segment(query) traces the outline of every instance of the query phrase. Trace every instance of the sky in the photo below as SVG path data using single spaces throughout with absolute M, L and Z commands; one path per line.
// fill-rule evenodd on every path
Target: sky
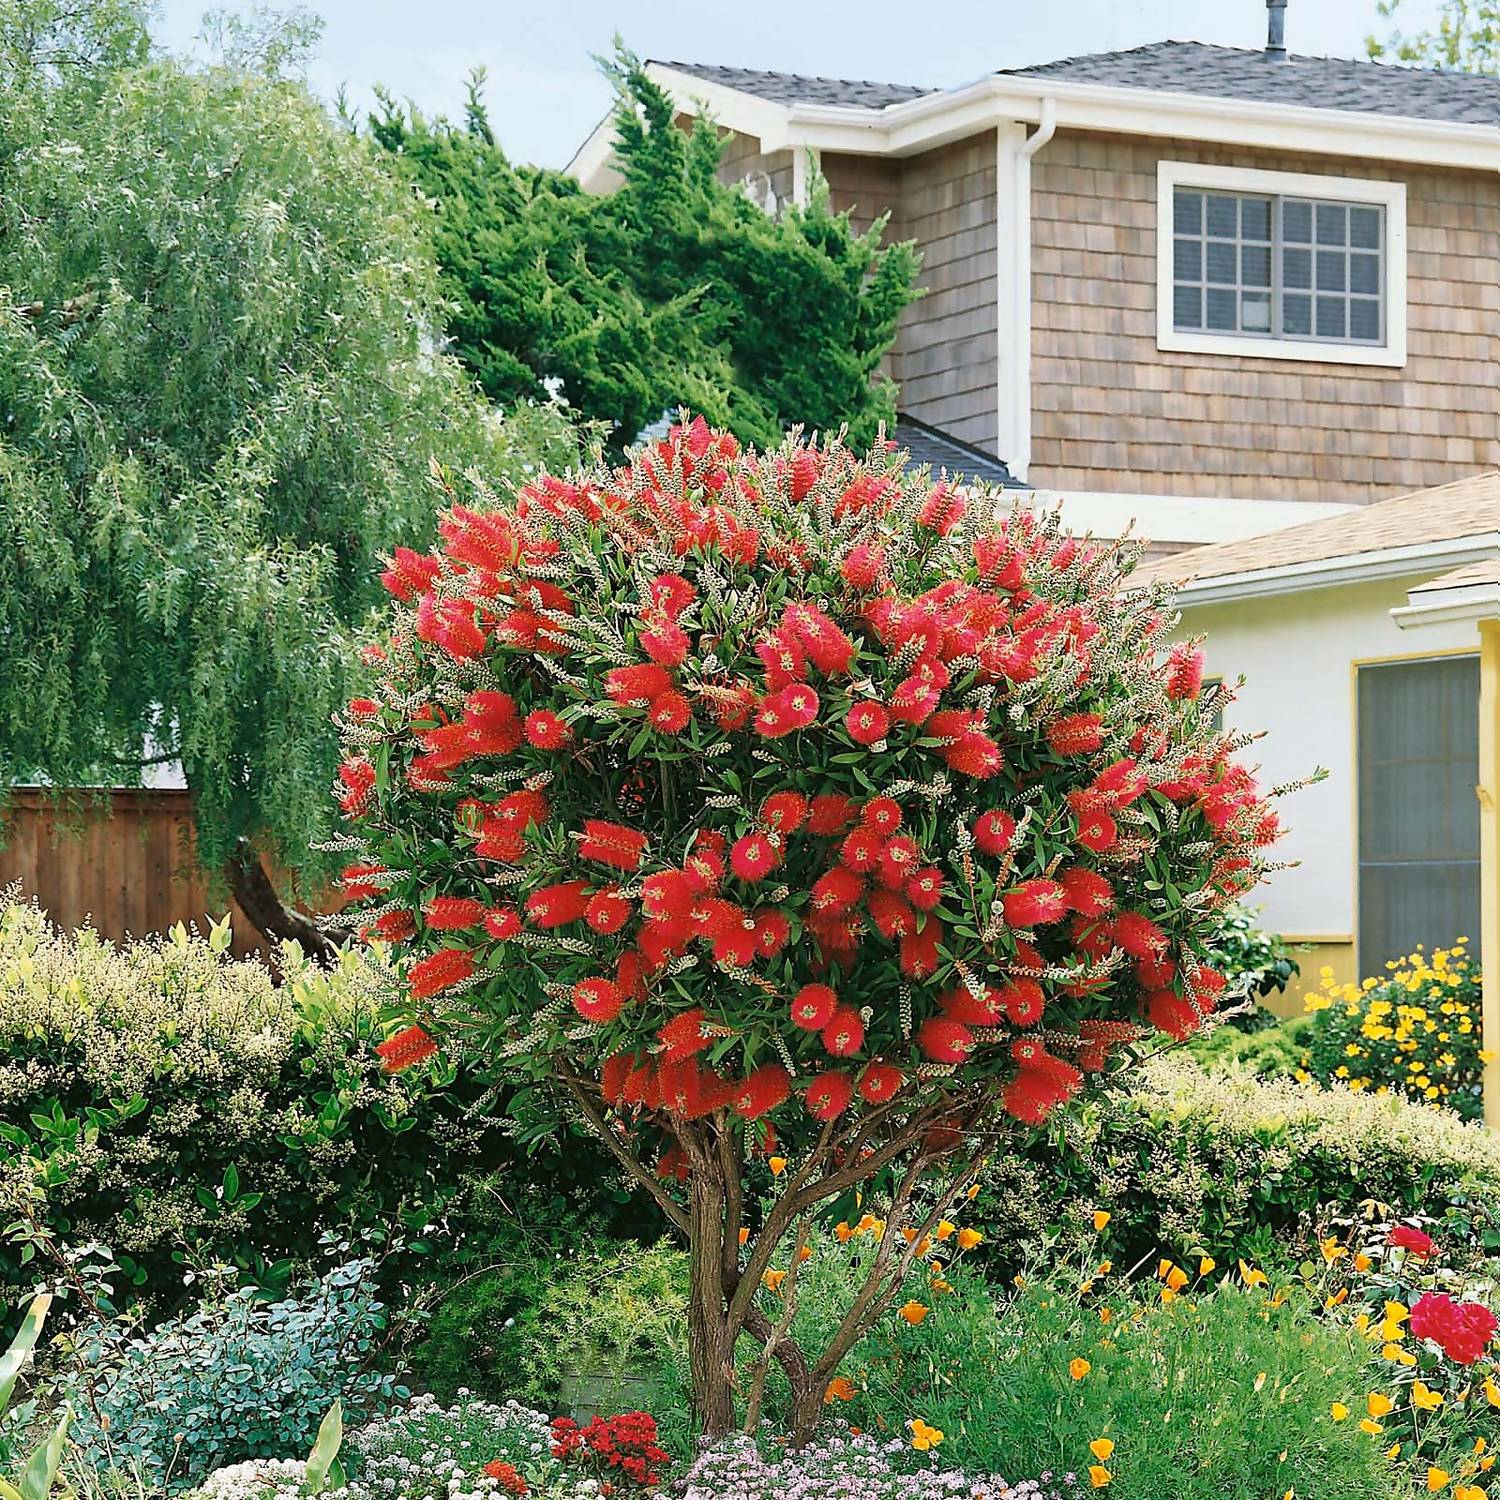
M 592 58 L 609 51 L 615 34 L 642 57 L 727 64 L 827 76 L 951 88 L 1001 67 L 1021 66 L 1087 52 L 1131 47 L 1170 38 L 1257 48 L 1265 44 L 1264 0 L 911 0 L 864 0 L 859 5 L 810 0 L 479 0 L 311 0 L 326 24 L 321 47 L 307 74 L 312 88 L 328 100 L 343 86 L 354 103 L 367 106 L 376 83 L 432 114 L 461 112 L 465 76 L 476 63 L 488 69 L 487 103 L 496 133 L 511 159 L 562 167 L 608 109 L 610 93 Z M 1292 52 L 1362 57 L 1365 35 L 1391 29 L 1376 13 L 1376 0 L 1289 0 L 1286 35 Z M 193 50 L 206 0 L 158 0 L 157 38 L 173 51 Z M 1408 33 L 1433 23 L 1442 0 L 1401 0 L 1397 19 Z M 244 0 L 219 0 L 227 10 L 243 9 Z

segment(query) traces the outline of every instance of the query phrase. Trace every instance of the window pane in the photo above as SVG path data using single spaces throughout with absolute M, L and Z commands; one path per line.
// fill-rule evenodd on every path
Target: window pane
M 1198 286 L 1179 286 L 1174 287 L 1174 327 L 1181 329 L 1196 329 L 1202 327 L 1202 294 Z
M 1202 279 L 1202 242 L 1195 239 L 1179 239 L 1174 242 L 1174 279 L 1180 281 L 1198 281 Z
M 1236 246 L 1229 242 L 1207 241 L 1207 281 L 1215 283 L 1233 285 L 1237 280 L 1237 263 Z
M 1236 293 L 1232 290 L 1211 289 L 1207 293 L 1207 325 L 1211 330 L 1237 332 L 1238 328 L 1236 313 Z
M 1241 327 L 1244 332 L 1269 333 L 1271 327 L 1270 312 L 1271 306 L 1269 294 L 1256 292 L 1242 294 L 1241 305 Z
M 1312 204 L 1302 200 L 1285 200 L 1282 205 L 1282 236 L 1285 241 L 1299 243 L 1309 243 L 1312 238 Z
M 1289 248 L 1283 251 L 1282 260 L 1282 277 L 1284 286 L 1299 289 L 1311 289 L 1311 251 L 1306 249 L 1295 249 Z
M 1342 291 L 1346 289 L 1346 259 L 1342 252 L 1319 251 L 1317 255 L 1317 289 L 1321 291 Z
M 1352 298 L 1350 304 L 1350 319 L 1349 336 L 1354 339 L 1375 342 L 1380 340 L 1380 303 L 1374 299 Z
M 1317 337 L 1331 339 L 1342 339 L 1347 336 L 1346 315 L 1346 301 L 1341 297 L 1321 297 L 1317 298 Z
M 1177 233 L 1202 234 L 1202 194 L 1177 189 L 1175 194 L 1174 205 L 1174 228 Z
M 1347 210 L 1345 205 L 1323 202 L 1316 205 L 1317 242 L 1322 245 L 1344 245 L 1347 240 Z
M 1378 295 L 1380 290 L 1379 275 L 1379 257 L 1375 255 L 1354 254 L 1349 257 L 1349 280 L 1350 290 L 1370 295 Z
M 1242 245 L 1240 257 L 1241 267 L 1240 281 L 1244 286 L 1267 287 L 1271 285 L 1271 251 L 1269 245 Z
M 1357 206 L 1350 209 L 1349 223 L 1351 244 L 1357 248 L 1378 249 L 1380 244 L 1381 209 Z
M 1311 299 L 1309 295 L 1285 293 L 1282 300 L 1282 312 L 1283 330 L 1286 334 L 1296 336 L 1309 336 L 1312 330 Z
M 1209 235 L 1227 238 L 1236 238 L 1238 231 L 1238 202 L 1236 198 L 1210 195 L 1206 198 L 1207 231 Z
M 1241 237 L 1247 239 L 1269 241 L 1271 220 L 1271 200 L 1267 198 L 1243 198 L 1241 202 Z

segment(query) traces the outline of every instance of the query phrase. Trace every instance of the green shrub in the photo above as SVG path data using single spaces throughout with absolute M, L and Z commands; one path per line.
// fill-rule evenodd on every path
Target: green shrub
M 1292 949 L 1280 935 L 1260 928 L 1254 913 L 1242 907 L 1233 907 L 1225 914 L 1220 934 L 1209 950 L 1209 961 L 1227 977 L 1229 990 L 1254 998 L 1283 991 L 1300 970 Z M 1252 1015 L 1263 1019 L 1268 1013 L 1257 1009 Z
M 1411 1098 L 1445 1105 L 1467 1119 L 1479 1119 L 1483 1112 L 1480 1045 L 1481 973 L 1478 958 L 1467 951 L 1467 939 L 1461 938 L 1451 948 L 1415 953 L 1387 965 L 1387 974 L 1357 984 L 1338 984 L 1326 969 L 1319 989 L 1305 997 L 1311 1020 L 1302 1063 L 1307 1075 L 1320 1081 L 1344 1081 L 1351 1089 L 1401 1093 Z
M 394 1077 L 383 1075 L 372 1047 L 382 1036 L 378 956 L 350 953 L 329 973 L 284 952 L 280 987 L 261 963 L 225 959 L 222 936 L 206 942 L 178 930 L 167 939 L 114 947 L 90 931 L 59 935 L 33 906 L 0 906 L 0 1226 L 23 1220 L 56 1242 L 109 1244 L 137 1295 L 171 1295 L 180 1282 L 183 1250 L 221 1257 L 274 1287 L 313 1258 L 322 1233 L 400 1224 L 415 1232 L 445 1212 L 444 1237 L 462 1238 L 461 1199 L 469 1173 L 499 1172 L 539 1210 L 560 1220 L 586 1207 L 604 1227 L 631 1202 L 595 1146 L 566 1138 L 540 1143 L 536 1157 L 483 1106 L 491 1094 L 483 1072 L 443 1057 Z M 0 1302 L 15 1304 L 30 1281 L 25 1243 L 0 1237 Z
M 1301 1071 L 1306 1049 L 1306 1039 L 1311 1023 L 1307 1016 L 1283 1020 L 1271 1019 L 1269 1024 L 1249 1029 L 1224 1024 L 1196 1036 L 1182 1050 L 1209 1071 L 1247 1071 L 1257 1075 L 1292 1077 Z

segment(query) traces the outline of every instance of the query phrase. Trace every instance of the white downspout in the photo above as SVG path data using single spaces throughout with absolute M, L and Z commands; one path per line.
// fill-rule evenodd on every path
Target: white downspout
M 999 456 L 1018 479 L 1026 480 L 1031 458 L 1032 395 L 1031 390 L 1031 160 L 1053 138 L 1057 127 L 1056 100 L 1046 95 L 1040 101 L 1039 127 L 1028 137 L 1018 122 L 998 126 L 997 183 L 997 296 Z

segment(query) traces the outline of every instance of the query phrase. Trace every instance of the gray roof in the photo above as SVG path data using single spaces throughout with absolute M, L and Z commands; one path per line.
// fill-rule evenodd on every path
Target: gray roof
M 844 80 L 707 64 L 665 61 L 658 64 L 717 85 L 780 104 L 811 103 L 879 109 L 938 91 L 930 88 L 865 81 Z
M 899 414 L 891 436 L 901 449 L 906 450 L 911 466 L 930 465 L 935 474 L 944 469 L 950 477 L 989 483 L 1013 489 L 1029 488 L 1014 477 L 1004 462 L 997 457 L 905 414 Z
M 1038 78 L 1430 120 L 1487 125 L 1500 124 L 1500 79 L 1458 72 L 1410 68 L 1360 60 L 1295 56 L 1284 62 L 1272 62 L 1262 52 L 1193 42 L 1168 41 L 1128 50 L 1090 54 L 1022 68 L 1000 70 L 999 76 Z M 663 66 L 776 103 L 818 103 L 876 110 L 939 91 L 915 86 L 841 80 L 694 63 L 670 62 Z

